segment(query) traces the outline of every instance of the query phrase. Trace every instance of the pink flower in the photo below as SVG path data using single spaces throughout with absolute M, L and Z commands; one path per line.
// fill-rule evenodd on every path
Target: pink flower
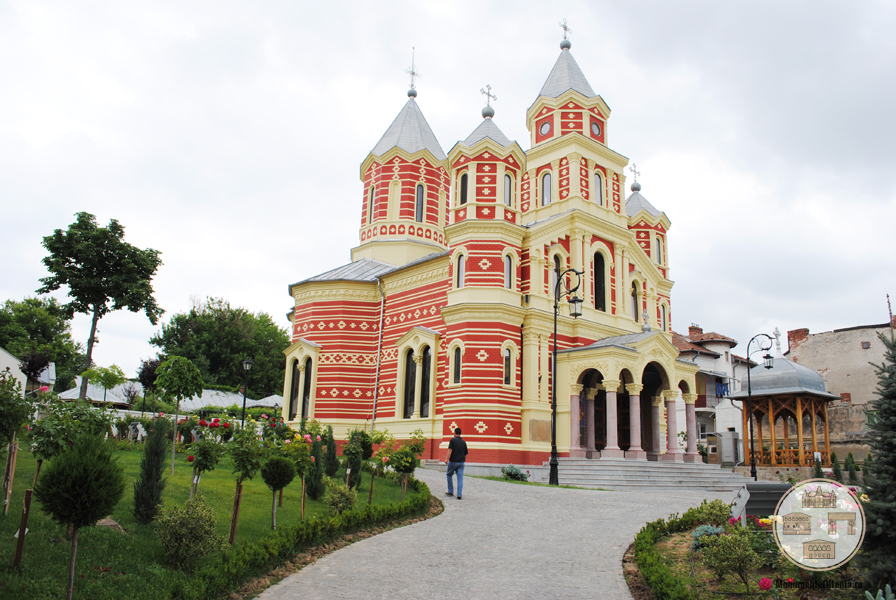
M 38 391 L 40 392 L 38 393 L 45 393 L 49 391 L 49 387 L 47 386 L 41 386 Z
M 767 578 L 762 578 L 759 583 L 760 588 L 765 591 L 769 590 L 773 587 L 773 583 L 771 579 L 766 577 Z
M 311 442 L 311 438 L 310 434 L 305 434 L 304 438 L 309 442 Z
M 383 461 L 384 463 L 389 461 L 389 457 L 387 456 L 383 458 Z
M 269 417 L 265 414 L 262 414 L 261 417 L 262 419 L 266 419 Z
M 316 460 L 314 456 L 311 457 L 312 462 L 316 462 Z
M 161 412 L 160 411 L 159 416 L 163 416 L 166 414 L 163 412 Z
M 290 444 L 291 442 L 291 440 L 287 440 L 289 439 L 285 440 L 285 444 Z
M 187 457 L 187 461 L 189 462 L 193 462 L 194 460 L 194 456 L 190 455 Z
M 317 438 L 316 438 L 319 443 L 321 440 L 321 439 L 320 435 L 317 435 Z

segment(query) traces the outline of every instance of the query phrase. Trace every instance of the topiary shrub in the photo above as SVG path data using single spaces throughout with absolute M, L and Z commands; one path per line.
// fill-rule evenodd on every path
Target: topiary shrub
M 176 569 L 189 570 L 198 559 L 222 550 L 226 547 L 225 539 L 216 533 L 216 520 L 214 511 L 204 500 L 200 492 L 193 498 L 187 501 L 183 507 L 174 506 L 170 511 L 165 511 L 156 519 L 157 533 L 170 565 Z
M 338 481 L 329 478 L 325 478 L 326 492 L 323 498 L 323 502 L 329 506 L 332 511 L 341 514 L 354 506 L 357 500 L 357 492 Z
M 308 497 L 314 500 L 320 499 L 324 494 L 326 490 L 326 486 L 324 480 L 324 467 L 322 457 L 322 444 L 318 436 L 312 443 L 311 454 L 312 463 L 306 475 L 306 490 Z
M 264 465 L 261 469 L 262 478 L 267 486 L 273 491 L 272 516 L 272 530 L 276 530 L 276 521 L 277 493 L 291 483 L 295 477 L 296 473 L 295 462 L 283 456 L 273 456 Z
M 326 439 L 325 470 L 326 475 L 330 477 L 334 476 L 338 472 L 340 465 L 338 455 L 338 451 L 332 426 L 327 425 L 327 430 L 325 435 Z
M 47 514 L 58 523 L 72 526 L 72 545 L 67 600 L 72 598 L 75 563 L 79 531 L 82 527 L 95 525 L 97 521 L 109 515 L 122 497 L 125 489 L 125 480 L 123 469 L 114 457 L 112 448 L 99 437 L 87 435 L 77 439 L 71 448 L 52 459 L 44 470 L 34 490 L 34 496 Z
M 149 524 L 157 516 L 158 508 L 162 501 L 162 494 L 166 485 L 166 479 L 162 478 L 166 465 L 166 458 L 168 450 L 168 443 L 167 438 L 171 424 L 167 419 L 159 418 L 148 427 L 149 434 L 144 445 L 144 453 L 141 463 L 141 470 L 140 479 L 134 483 L 134 505 L 133 514 L 138 521 L 143 524 Z
M 843 483 L 843 475 L 841 467 L 836 453 L 832 452 L 831 454 L 832 474 L 833 478 L 838 482 Z
M 858 476 L 857 467 L 851 452 L 847 456 L 845 464 L 848 474 L 849 483 L 854 486 L 859 484 L 859 480 Z
M 512 464 L 507 467 L 501 467 L 502 475 L 505 479 L 528 482 L 529 473 L 523 471 L 519 468 Z
M 696 517 L 699 522 L 719 526 L 721 526 L 728 522 L 730 515 L 730 505 L 719 499 L 708 502 L 704 499 L 700 506 L 695 508 Z
M 820 458 L 816 457 L 814 467 L 813 478 L 820 479 L 825 477 Z

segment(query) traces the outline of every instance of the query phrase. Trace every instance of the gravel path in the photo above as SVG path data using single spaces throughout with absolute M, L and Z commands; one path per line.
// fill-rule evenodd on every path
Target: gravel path
M 589 598 L 631 600 L 620 564 L 625 551 L 644 523 L 699 504 L 703 498 L 731 500 L 731 494 L 677 490 L 658 492 L 608 492 L 519 485 L 465 477 L 463 500 L 443 496 L 447 483 L 443 472 L 418 469 L 415 477 L 428 484 L 433 493 L 443 499 L 446 510 L 438 517 L 383 533 L 338 550 L 263 592 L 259 597 L 264 600 L 299 599 L 339 599 L 524 598 Z

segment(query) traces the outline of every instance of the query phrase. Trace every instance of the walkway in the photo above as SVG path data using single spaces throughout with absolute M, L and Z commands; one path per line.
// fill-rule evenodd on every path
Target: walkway
M 623 576 L 621 561 L 625 551 L 644 523 L 699 504 L 703 498 L 731 500 L 732 494 L 670 490 L 659 492 L 607 492 L 516 485 L 466 477 L 463 501 L 443 496 L 446 487 L 444 473 L 418 469 L 416 477 L 428 484 L 433 493 L 444 499 L 445 509 L 443 515 L 368 538 L 332 553 L 260 594 L 260 600 L 361 599 L 503 598 L 522 599 L 567 598 L 632 599 Z

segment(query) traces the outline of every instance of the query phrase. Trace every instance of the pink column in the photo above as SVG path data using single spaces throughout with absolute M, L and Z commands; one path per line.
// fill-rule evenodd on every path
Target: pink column
M 676 401 L 678 393 L 676 390 L 668 390 L 663 392 L 666 408 L 667 430 L 667 451 L 663 458 L 664 461 L 683 462 L 683 454 L 678 446 L 677 435 Z
M 580 422 L 581 418 L 580 409 L 580 396 L 583 386 L 578 384 L 571 385 L 573 394 L 570 397 L 570 427 L 571 425 L 569 457 L 574 458 L 583 458 L 587 455 L 582 447 L 580 436 Z
M 624 452 L 618 447 L 618 429 L 617 406 L 617 390 L 621 382 L 618 380 L 604 380 L 603 384 L 606 394 L 606 446 L 600 453 L 601 458 L 624 458 Z
M 630 448 L 625 453 L 625 459 L 646 460 L 648 454 L 641 448 L 641 430 L 640 393 L 644 386 L 640 384 L 626 384 L 626 389 L 629 393 Z
M 685 402 L 686 414 L 687 448 L 684 457 L 684 462 L 697 463 L 702 462 L 702 458 L 697 451 L 697 442 L 698 436 L 696 418 L 695 403 L 697 398 L 697 394 L 683 394 L 683 398 Z
M 586 438 L 585 443 L 586 453 L 586 457 L 590 458 L 594 457 L 595 449 L 594 405 L 594 397 L 597 390 L 593 388 L 583 390 L 585 399 L 586 411 Z
M 659 460 L 661 455 L 660 440 L 660 417 L 662 398 L 651 398 L 651 419 L 652 425 L 651 448 L 647 450 L 648 460 Z

